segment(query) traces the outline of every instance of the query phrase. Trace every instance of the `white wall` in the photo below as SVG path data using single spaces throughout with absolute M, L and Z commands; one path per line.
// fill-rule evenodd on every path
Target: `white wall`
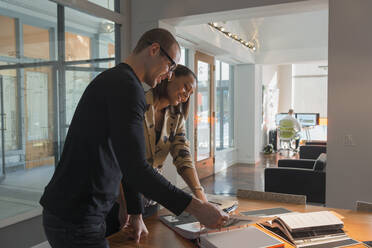
M 256 19 L 257 33 L 257 39 L 258 37 L 260 47 L 256 56 L 256 62 L 263 64 L 285 64 L 327 59 L 328 45 L 328 9 L 324 8 L 323 10 L 276 16 Z
M 372 1 L 364 0 L 330 0 L 329 41 L 328 100 L 328 133 L 326 201 L 329 207 L 353 208 L 356 200 L 362 200 L 372 202 L 372 182 L 371 177 L 372 173 L 371 158 L 370 154 L 372 149 L 372 132 L 370 132 L 372 125 L 372 99 L 371 95 L 372 89 L 372 51 L 371 47 L 372 41 L 371 23 L 372 19 L 370 12 L 372 8 Z M 352 135 L 354 146 L 349 146 L 344 145 L 345 135 Z
M 261 74 L 262 76 L 261 66 L 253 65 L 237 65 L 235 68 L 235 96 L 237 99 L 236 111 L 237 133 L 238 134 L 236 138 L 238 150 L 238 162 L 245 163 L 255 163 L 259 161 L 259 156 L 262 140 L 261 134 L 262 112 L 262 100 L 261 91 L 262 85 Z
M 327 66 L 327 62 L 322 63 L 294 64 L 293 69 L 292 85 L 293 101 L 292 105 L 296 113 L 319 113 L 321 117 L 327 117 L 327 111 L 328 101 L 327 97 L 328 93 L 328 76 L 327 78 L 328 71 L 326 67 L 319 68 L 319 65 Z
M 287 113 L 288 111 L 292 106 L 292 65 L 290 64 L 288 65 L 282 65 L 278 66 L 278 80 L 279 96 L 279 100 L 278 113 Z

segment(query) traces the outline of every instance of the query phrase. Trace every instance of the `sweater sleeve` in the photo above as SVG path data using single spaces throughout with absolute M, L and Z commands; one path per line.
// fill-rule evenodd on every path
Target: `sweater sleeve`
M 127 183 L 127 179 L 126 181 L 124 177 L 122 181 L 122 182 L 125 200 L 126 200 L 127 210 L 128 214 L 135 215 L 144 213 L 144 209 L 143 200 L 141 194 L 137 191 L 134 190 L 131 185 Z
M 189 142 L 186 137 L 185 121 L 183 117 L 179 117 L 178 125 L 177 126 L 176 131 L 173 138 L 172 137 L 172 142 L 170 148 L 170 152 L 173 158 L 173 163 L 176 167 L 179 174 L 180 174 L 182 170 L 186 167 L 190 168 L 194 168 L 194 167 L 190 151 L 190 146 Z
M 155 170 L 146 162 L 145 155 L 145 147 L 143 125 L 143 119 L 146 102 L 143 90 L 139 83 L 133 82 L 118 82 L 108 86 L 110 89 L 106 100 L 109 124 L 109 135 L 111 140 L 113 152 L 121 169 L 123 175 L 123 179 L 131 188 L 134 191 L 140 192 L 147 197 L 156 201 L 177 215 L 183 212 L 190 202 L 192 198 L 190 195 L 177 188 Z

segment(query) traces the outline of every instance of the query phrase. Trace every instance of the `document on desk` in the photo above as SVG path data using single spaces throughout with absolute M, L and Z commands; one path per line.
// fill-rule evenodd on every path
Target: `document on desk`
M 314 228 L 318 229 L 322 227 L 333 228 L 333 229 L 338 228 L 343 228 L 343 222 L 337 217 L 332 213 L 328 211 L 321 211 L 319 212 L 315 212 L 296 214 L 281 215 L 280 218 L 287 226 L 290 232 L 301 231 Z
M 260 225 L 274 234 L 286 239 L 297 247 L 304 247 L 308 248 L 312 247 L 317 248 L 327 248 L 340 247 L 358 243 L 360 242 L 354 240 L 347 236 L 343 230 L 343 223 L 338 216 L 328 211 L 320 211 L 318 212 L 300 213 L 280 215 L 273 219 L 260 223 Z
M 253 226 L 249 226 L 244 228 L 213 233 L 202 234 L 200 237 L 200 247 L 205 248 L 221 248 L 232 247 L 241 248 L 245 247 L 256 248 L 277 248 L 284 247 L 284 243 L 276 238 L 269 235 L 264 232 Z

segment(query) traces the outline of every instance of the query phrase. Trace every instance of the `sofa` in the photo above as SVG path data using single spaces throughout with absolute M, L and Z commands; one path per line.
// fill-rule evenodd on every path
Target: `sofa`
M 307 197 L 307 202 L 309 202 L 325 204 L 326 173 L 326 154 L 322 152 L 317 159 L 284 159 L 278 160 L 278 168 L 266 168 L 264 172 L 265 186 L 265 192 L 271 192 L 291 194 L 304 195 Z

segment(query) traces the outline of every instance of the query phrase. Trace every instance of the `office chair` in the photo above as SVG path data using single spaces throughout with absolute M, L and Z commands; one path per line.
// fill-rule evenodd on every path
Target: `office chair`
M 290 151 L 297 152 L 297 150 L 292 147 L 292 141 L 294 141 L 298 132 L 295 130 L 294 123 L 290 120 L 284 119 L 279 122 L 278 132 L 280 145 L 279 144 L 280 150 L 279 148 L 278 152 L 285 151 L 287 151 L 289 156 Z

